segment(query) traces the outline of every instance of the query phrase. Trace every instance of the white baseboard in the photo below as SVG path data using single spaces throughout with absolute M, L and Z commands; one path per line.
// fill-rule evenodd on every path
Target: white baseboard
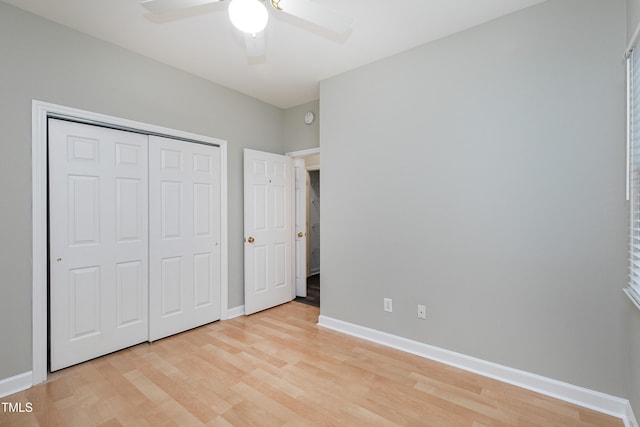
M 622 418 L 626 427 L 639 427 L 638 423 L 636 419 L 632 408 L 630 402 L 627 402 L 625 413 L 625 416 L 623 417 Z
M 227 320 L 231 319 L 245 315 L 245 307 L 244 305 L 240 305 L 229 309 L 227 311 Z
M 520 370 L 512 368 L 433 346 L 321 315 L 318 320 L 318 325 L 329 329 L 397 349 L 409 353 L 495 379 L 568 402 L 622 419 L 627 427 L 639 427 L 628 400 Z
M 32 370 L 27 372 L 23 373 L 0 381 L 0 398 L 25 390 L 32 386 Z

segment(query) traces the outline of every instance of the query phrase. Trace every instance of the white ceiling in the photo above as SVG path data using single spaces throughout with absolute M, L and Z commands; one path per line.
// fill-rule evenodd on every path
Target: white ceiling
M 350 32 L 344 36 L 336 36 L 269 7 L 270 19 L 265 33 L 267 54 L 260 60 L 249 60 L 246 54 L 243 35 L 232 27 L 226 9 L 228 2 L 220 2 L 188 9 L 161 16 L 151 15 L 135 0 L 1 0 L 7 3 L 106 41 L 243 93 L 282 108 L 289 108 L 318 98 L 318 83 L 327 78 L 425 43 L 463 30 L 544 1 L 538 0 L 314 0 L 319 4 L 354 18 Z

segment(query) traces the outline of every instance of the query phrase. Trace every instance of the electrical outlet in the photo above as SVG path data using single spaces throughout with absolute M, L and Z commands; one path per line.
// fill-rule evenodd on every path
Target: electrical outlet
M 392 299 L 388 298 L 384 298 L 384 311 L 388 312 L 392 312 Z
M 426 307 L 423 305 L 418 305 L 417 308 L 417 317 L 421 319 L 426 319 Z

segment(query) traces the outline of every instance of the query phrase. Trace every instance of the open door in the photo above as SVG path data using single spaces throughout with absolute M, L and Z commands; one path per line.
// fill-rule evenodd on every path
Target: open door
M 306 165 L 304 159 L 296 159 L 295 162 L 295 279 L 296 297 L 307 297 L 307 208 Z
M 293 160 L 287 156 L 244 149 L 244 253 L 245 287 L 245 314 L 250 314 L 291 301 L 294 296 L 294 267 L 294 171 Z

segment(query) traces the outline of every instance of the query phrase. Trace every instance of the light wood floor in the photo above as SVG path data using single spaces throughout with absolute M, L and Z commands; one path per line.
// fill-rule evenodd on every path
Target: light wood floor
M 150 344 L 144 344 L 52 374 L 48 382 L 0 400 L 10 402 L 32 403 L 34 412 L 18 414 L 0 413 L 1 426 L 249 426 L 470 426 L 623 426 L 621 420 L 447 366 L 321 328 L 316 325 L 319 309 L 293 302 L 265 312 L 209 325 Z

